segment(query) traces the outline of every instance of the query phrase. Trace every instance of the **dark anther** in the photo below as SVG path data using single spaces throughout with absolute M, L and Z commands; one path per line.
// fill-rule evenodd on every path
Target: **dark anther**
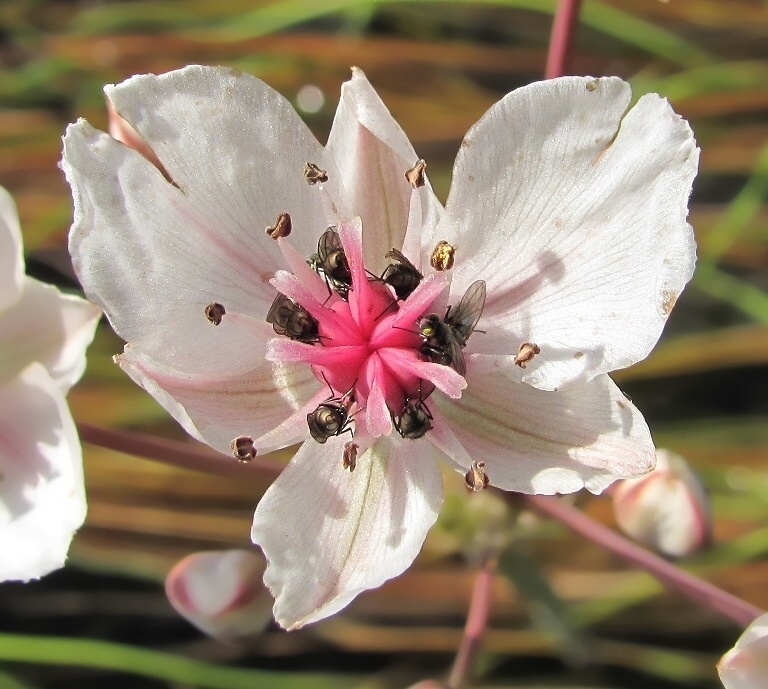
M 266 227 L 265 231 L 272 239 L 276 239 L 289 236 L 292 229 L 292 222 L 290 214 L 285 212 L 280 214 L 279 214 L 274 225 Z
M 405 177 L 414 189 L 424 186 L 425 182 L 425 176 L 424 172 L 427 166 L 426 162 L 422 159 L 419 159 L 413 167 L 405 172 Z
M 436 270 L 441 272 L 452 268 L 454 264 L 454 260 L 455 248 L 446 241 L 442 240 L 437 243 L 437 244 L 432 252 L 430 259 L 431 266 Z
M 525 342 L 520 345 L 518 353 L 515 358 L 514 364 L 522 368 L 526 368 L 526 364 L 534 358 L 534 356 L 540 353 L 540 348 L 537 344 L 529 342 Z
M 205 315 L 209 322 L 216 326 L 220 325 L 223 317 L 226 313 L 225 308 L 221 303 L 213 302 L 205 307 L 204 311 Z
M 308 184 L 313 185 L 320 183 L 324 183 L 328 181 L 327 171 L 323 170 L 313 163 L 307 163 L 304 170 L 304 176 Z
M 356 443 L 350 441 L 345 443 L 343 451 L 343 468 L 348 469 L 350 473 L 354 471 L 356 467 L 357 455 L 359 447 Z
M 254 442 L 252 438 L 248 436 L 239 436 L 231 441 L 230 446 L 234 457 L 239 461 L 245 463 L 249 462 L 256 456 L 257 452 L 254 446 Z
M 489 479 L 488 474 L 484 471 L 485 463 L 481 461 L 476 461 L 472 460 L 469 471 L 465 475 L 465 484 L 468 489 L 473 492 L 478 492 L 488 487 L 489 483 Z

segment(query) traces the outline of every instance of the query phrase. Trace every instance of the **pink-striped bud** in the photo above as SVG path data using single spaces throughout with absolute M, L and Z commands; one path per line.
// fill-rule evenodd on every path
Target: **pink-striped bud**
M 272 600 L 262 582 L 265 562 L 258 552 L 241 550 L 199 552 L 189 555 L 177 563 L 167 576 L 165 584 L 167 597 L 176 611 L 204 633 L 220 639 L 230 639 L 253 635 L 262 631 L 270 621 Z
M 726 689 L 768 689 L 768 614 L 763 614 L 752 622 L 738 640 L 733 648 L 724 655 L 718 664 L 718 671 L 721 679 Z
M 700 480 L 681 456 L 667 450 L 656 450 L 657 468 L 642 477 L 618 482 L 613 491 L 614 515 L 621 530 L 634 539 L 668 556 L 679 557 L 690 554 L 707 545 L 711 538 L 711 517 L 708 497 Z

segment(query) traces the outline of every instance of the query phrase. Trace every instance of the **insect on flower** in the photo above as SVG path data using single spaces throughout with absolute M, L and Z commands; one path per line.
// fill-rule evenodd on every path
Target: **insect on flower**
M 272 324 L 275 331 L 278 335 L 284 335 L 293 340 L 308 343 L 317 342 L 319 338 L 318 333 L 318 323 L 306 310 L 281 293 L 277 294 L 266 316 L 266 321 Z
M 423 278 L 422 274 L 399 250 L 392 248 L 385 257 L 393 260 L 384 271 L 381 276 L 381 280 L 393 288 L 398 300 L 405 300 L 418 286 Z
M 429 314 L 420 320 L 419 329 L 423 341 L 420 353 L 430 361 L 453 367 L 463 377 L 466 373 L 466 365 L 462 352 L 482 313 L 486 296 L 486 285 L 484 281 L 478 280 L 471 284 L 453 311 L 450 306 L 442 319 L 435 313 Z
M 406 399 L 402 412 L 398 415 L 393 417 L 393 423 L 395 428 L 402 437 L 408 439 L 417 439 L 423 437 L 432 427 L 433 416 L 423 400 L 420 391 L 418 400 Z
M 340 397 L 331 397 L 319 404 L 315 410 L 307 415 L 307 422 L 312 438 L 323 445 L 331 437 L 338 436 L 345 432 L 353 433 L 351 425 L 352 419 L 349 413 L 351 406 L 355 403 L 354 391 L 351 390 Z
M 352 283 L 352 279 L 348 262 L 336 228 L 330 227 L 322 234 L 318 242 L 316 255 L 310 256 L 309 262 L 316 271 L 323 273 L 328 283 L 342 298 L 346 299 Z

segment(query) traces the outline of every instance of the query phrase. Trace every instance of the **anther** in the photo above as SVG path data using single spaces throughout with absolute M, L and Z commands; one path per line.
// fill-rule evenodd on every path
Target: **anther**
M 488 475 L 485 471 L 485 462 L 472 460 L 469 471 L 465 475 L 465 484 L 468 490 L 474 492 L 478 492 L 487 488 L 489 484 L 489 479 Z
M 204 313 L 209 322 L 216 326 L 221 324 L 223 317 L 226 313 L 225 307 L 221 303 L 214 302 L 205 307 Z
M 357 455 L 359 447 L 356 443 L 350 441 L 345 443 L 343 450 L 343 468 L 348 469 L 350 473 L 354 471 L 356 467 Z
M 534 357 L 540 353 L 540 348 L 537 344 L 529 342 L 525 342 L 520 345 L 518 353 L 514 360 L 514 364 L 522 368 L 526 368 L 526 364 L 531 361 Z
M 324 183 L 328 181 L 327 171 L 323 170 L 313 163 L 308 162 L 305 167 L 304 172 L 304 176 L 308 184 L 313 185 L 320 183 Z
M 272 239 L 276 239 L 289 236 L 292 229 L 292 222 L 290 214 L 285 212 L 279 214 L 274 225 L 266 227 L 265 231 Z
M 423 159 L 419 159 L 413 167 L 405 172 L 405 177 L 412 187 L 414 189 L 424 186 L 425 182 L 425 176 L 424 172 L 427 166 L 426 162 Z
M 454 257 L 456 249 L 445 240 L 440 240 L 433 250 L 430 259 L 430 265 L 436 270 L 442 272 L 451 269 L 454 264 Z
M 249 462 L 256 456 L 257 452 L 255 448 L 253 439 L 249 436 L 239 436 L 231 441 L 230 446 L 234 457 L 239 461 L 245 463 Z

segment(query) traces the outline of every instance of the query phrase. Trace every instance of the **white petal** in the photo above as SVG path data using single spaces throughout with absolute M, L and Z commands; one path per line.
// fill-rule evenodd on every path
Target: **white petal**
M 630 98 L 629 85 L 616 78 L 591 79 L 568 77 L 522 87 L 499 102 L 468 132 L 458 156 L 444 222 L 433 236 L 459 246 L 455 270 L 456 295 L 478 277 L 488 282 L 488 297 L 480 327 L 490 333 L 469 342 L 473 351 L 516 354 L 521 342 L 535 342 L 542 350 L 523 373 L 522 380 L 546 390 L 566 383 L 630 365 L 646 356 L 658 338 L 671 307 L 694 269 L 695 253 L 692 230 L 687 222 L 687 203 L 699 156 L 690 128 L 658 95 L 646 95 L 625 115 Z M 513 377 L 520 375 L 509 358 L 508 365 Z
M 324 207 L 329 192 L 307 185 L 302 170 L 308 160 L 325 166 L 322 149 L 284 99 L 253 77 L 233 76 L 227 70 L 190 68 L 161 77 L 136 77 L 108 92 L 117 109 L 151 145 L 180 189 L 167 181 L 144 157 L 82 121 L 68 128 L 62 165 L 73 190 L 76 214 L 69 242 L 75 268 L 89 297 L 103 306 L 117 332 L 153 357 L 192 372 L 208 367 L 217 335 L 202 314 L 211 301 L 263 321 L 276 292 L 267 282 L 283 261 L 278 245 L 263 232 L 283 210 L 292 214 L 294 231 L 291 237 L 305 255 L 316 248 L 317 239 L 328 223 Z M 175 342 L 169 344 L 168 331 L 173 332 Z
M 442 500 L 441 477 L 431 448 L 425 444 L 417 449 L 413 441 L 391 438 L 381 439 L 358 459 L 356 468 L 352 473 L 342 467 L 343 446 L 348 437 L 331 437 L 324 446 L 308 440 L 263 497 L 256 510 L 252 532 L 253 541 L 261 546 L 268 560 L 265 582 L 276 598 L 274 616 L 280 624 L 289 629 L 320 620 L 342 609 L 362 591 L 379 586 L 408 567 L 419 552 L 427 532 L 436 519 Z
M 484 461 L 491 484 L 503 489 L 532 494 L 571 493 L 584 487 L 598 494 L 615 480 L 642 474 L 652 469 L 655 463 L 655 454 L 649 430 L 640 413 L 607 376 L 601 376 L 587 383 L 575 383 L 556 392 L 544 391 L 491 374 L 476 374 L 470 369 L 468 376 L 469 385 L 461 399 L 447 402 L 440 396 L 433 397 L 451 429 L 473 460 Z M 462 464 L 462 457 L 455 455 L 454 460 Z
M 369 270 L 380 272 L 385 266 L 384 256 L 392 248 L 402 248 L 408 222 L 412 188 L 404 173 L 415 165 L 417 156 L 406 135 L 391 115 L 361 70 L 354 68 L 352 78 L 342 86 L 341 98 L 329 137 L 327 149 L 333 156 L 340 171 L 348 196 L 349 212 L 363 219 L 364 259 Z M 422 195 L 435 199 L 427 182 Z
M 98 308 L 83 299 L 62 293 L 54 287 L 25 276 L 22 282 L 22 292 L 19 300 L 10 308 L 0 315 L 0 350 L 2 354 L 2 373 L 21 370 L 34 360 L 43 364 L 64 394 L 78 381 L 85 369 L 86 360 L 85 351 L 92 340 L 101 314 Z
M 0 311 L 11 305 L 19 298 L 24 271 L 21 233 L 18 216 L 15 204 L 10 194 L 4 188 L 0 186 Z
M 253 368 L 231 373 L 214 369 L 206 373 L 192 373 L 181 371 L 156 361 L 132 347 L 127 346 L 124 353 L 117 360 L 122 369 L 138 384 L 145 388 L 191 435 L 223 453 L 231 456 L 230 442 L 236 437 L 247 436 L 256 439 L 276 427 L 316 393 L 319 385 L 309 367 L 292 364 L 273 364 L 262 360 L 259 366 L 251 356 Z M 295 442 L 296 438 L 288 438 L 288 443 Z
M 84 522 L 86 506 L 83 482 L 81 450 L 74 424 L 60 389 L 40 364 L 32 363 L 17 378 L 0 387 L 0 580 L 28 580 L 38 578 L 64 565 L 72 535 Z

